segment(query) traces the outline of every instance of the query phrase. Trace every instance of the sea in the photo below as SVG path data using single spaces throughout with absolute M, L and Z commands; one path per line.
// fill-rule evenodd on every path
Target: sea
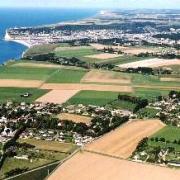
M 79 20 L 93 16 L 98 12 L 98 10 L 90 9 L 70 9 L 40 8 L 15 8 L 17 9 L 11 8 L 0 8 L 0 64 L 4 63 L 9 60 L 12 59 L 17 59 L 21 57 L 23 52 L 28 48 L 25 46 L 14 42 L 10 42 L 4 41 L 4 37 L 5 35 L 6 29 L 10 28 L 19 27 L 30 27 L 34 26 L 52 24 L 60 22 L 75 20 Z

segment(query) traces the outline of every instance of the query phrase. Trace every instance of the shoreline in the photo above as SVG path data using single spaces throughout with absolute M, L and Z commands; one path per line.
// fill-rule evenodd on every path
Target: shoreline
M 4 39 L 4 40 L 8 42 L 8 41 L 11 42 L 15 42 L 22 45 L 27 46 L 25 47 L 29 48 L 33 46 L 29 43 L 23 40 L 18 40 L 11 38 L 6 29 L 6 33 Z

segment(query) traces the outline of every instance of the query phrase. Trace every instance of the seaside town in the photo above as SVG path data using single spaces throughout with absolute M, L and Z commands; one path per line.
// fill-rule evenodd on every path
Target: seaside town
M 144 10 L 121 10 L 119 11 L 102 11 L 95 16 L 81 21 L 65 22 L 46 26 L 10 28 L 6 30 L 5 40 L 22 44 L 28 47 L 19 60 L 10 60 L 0 66 L 0 179 L 24 179 L 28 180 L 35 179 L 59 180 L 59 176 L 64 180 L 70 180 L 74 179 L 87 180 L 93 179 L 104 180 L 111 176 L 113 180 L 121 179 L 130 180 L 137 180 L 141 178 L 138 172 L 143 172 L 146 180 L 157 180 L 156 176 L 161 179 L 170 180 L 168 179 L 178 180 L 180 173 L 180 77 L 180 28 L 179 21 L 180 11 Z M 138 176 L 134 179 L 132 171 Z M 126 179 L 130 175 L 132 179 Z M 104 176 L 99 178 L 103 172 Z

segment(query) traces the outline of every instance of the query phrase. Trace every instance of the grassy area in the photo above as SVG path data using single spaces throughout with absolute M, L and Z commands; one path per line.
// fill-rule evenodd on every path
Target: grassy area
M 140 88 L 135 88 L 135 91 L 132 95 L 143 98 L 147 98 L 148 100 L 152 100 L 156 99 L 156 97 L 160 96 L 164 96 L 168 95 L 169 91 L 167 90 L 152 89 Z
M 57 72 L 53 74 L 47 81 L 49 83 L 79 83 L 84 75 L 88 72 L 84 70 L 75 70 L 61 69 L 57 70 L 59 71 L 55 71 Z
M 10 157 L 6 158 L 1 171 L 0 174 L 0 179 L 4 178 L 6 173 L 17 168 L 24 169 L 28 168 L 28 170 L 31 170 L 39 167 L 48 165 L 48 164 L 56 162 L 64 159 L 65 158 L 77 148 L 77 146 L 73 144 L 61 143 L 53 141 L 46 141 L 42 140 L 30 139 L 22 140 L 22 139 L 18 141 L 21 143 L 26 143 L 31 144 L 35 146 L 35 148 L 19 148 L 16 150 L 17 156 L 27 155 L 28 156 L 28 160 L 17 159 L 13 157 Z M 20 175 L 20 179 L 25 176 L 26 178 L 26 175 L 28 179 L 32 179 L 32 177 L 46 177 L 47 175 L 48 169 L 51 171 L 56 167 L 58 163 L 49 167 L 44 167 L 43 169 L 39 169 L 35 171 L 27 173 L 21 177 Z
M 55 50 L 55 48 L 59 47 L 59 44 L 47 44 L 43 45 L 40 45 L 34 46 L 30 48 L 26 51 L 25 56 L 30 56 L 37 55 L 41 54 L 50 53 Z
M 82 91 L 78 93 L 69 100 L 68 103 L 73 104 L 81 104 L 90 105 L 88 104 L 95 105 L 99 105 L 101 106 L 106 104 L 117 99 L 119 93 L 115 92 L 108 92 L 92 91 Z
M 30 139 L 24 139 L 26 140 L 21 139 L 20 142 L 23 143 L 25 142 L 26 143 L 36 146 L 37 150 L 38 149 L 50 151 L 56 151 L 64 153 L 69 153 L 75 150 L 76 148 L 77 147 L 73 144 L 67 143 L 62 143 L 54 141 L 46 141 L 42 140 Z
M 1 67 L 0 68 L 0 79 L 18 79 L 35 80 L 44 80 L 52 74 L 55 70 L 56 69 L 46 68 L 40 68 L 24 67 L 11 67 L 3 66 Z
M 152 136 L 154 138 L 158 137 L 159 138 L 165 138 L 166 141 L 169 141 L 169 143 L 161 142 L 158 141 L 158 142 L 148 140 L 150 141 L 148 142 L 150 146 L 153 146 L 158 147 L 156 146 L 165 147 L 174 147 L 176 151 L 180 151 L 180 144 L 177 144 L 173 143 L 175 139 L 176 141 L 180 140 L 180 128 L 171 126 L 167 126 Z
M 61 57 L 70 57 L 83 58 L 84 56 L 97 54 L 98 52 L 97 50 L 93 49 L 94 48 L 88 46 L 86 47 L 87 46 L 83 46 L 78 48 L 77 47 L 73 49 L 73 47 L 71 48 L 72 47 L 68 48 L 57 48 L 55 51 L 56 56 Z
M 40 89 L 28 88 L 0 88 L 0 100 L 1 104 L 3 102 L 9 101 L 8 100 L 16 102 L 32 102 L 34 101 L 49 91 L 47 90 Z M 32 94 L 33 95 L 27 98 L 20 97 L 21 94 L 27 93 L 28 92 Z

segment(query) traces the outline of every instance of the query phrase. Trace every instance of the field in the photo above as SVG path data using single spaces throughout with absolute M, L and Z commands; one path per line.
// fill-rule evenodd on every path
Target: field
M 76 123 L 80 123 L 81 122 L 87 124 L 87 125 L 90 124 L 92 118 L 80 115 L 72 114 L 64 113 L 62 113 L 58 115 L 58 118 L 61 120 L 67 120 L 72 121 Z
M 0 79 L 16 79 L 33 80 L 44 80 L 50 76 L 54 71 L 54 67 L 53 69 L 47 68 L 41 68 L 25 67 L 14 67 L 4 66 L 0 66 Z
M 21 139 L 20 142 L 22 143 L 24 142 L 35 146 L 36 148 L 37 149 L 50 151 L 54 151 L 64 153 L 69 153 L 76 149 L 76 146 L 72 144 L 66 143 L 62 143 L 54 141 L 46 141 L 42 140 L 30 139 Z
M 60 180 L 58 179 L 65 180 L 109 180 L 107 179 L 115 180 L 120 179 L 125 180 L 138 180 L 142 179 L 147 180 L 160 180 L 158 179 L 168 180 L 172 179 L 175 180 L 179 180 L 180 175 L 180 171 L 163 167 L 144 164 L 123 160 L 92 153 L 82 151 L 73 156 L 73 157 L 57 168 L 57 169 L 54 173 L 49 176 L 48 180 Z
M 152 68 L 164 66 L 176 65 L 180 65 L 180 60 L 178 59 L 162 59 L 154 58 L 152 59 L 145 60 L 134 62 L 128 63 L 119 65 L 119 67 L 124 68 L 131 68 L 146 67 L 150 67 Z
M 165 77 L 160 79 L 161 81 L 170 82 L 180 82 L 180 77 L 178 78 L 171 78 Z
M 83 58 L 84 56 L 95 55 L 93 54 L 98 54 L 98 51 L 97 51 L 91 47 L 89 46 L 81 46 L 77 47 L 72 47 L 56 48 L 55 53 L 57 56 L 62 57 L 70 57 Z
M 133 90 L 131 86 L 123 85 L 107 85 L 91 84 L 81 84 L 75 83 L 67 84 L 61 83 L 63 84 L 51 83 L 46 83 L 41 86 L 41 89 L 45 89 L 60 90 L 80 90 L 78 91 L 85 90 L 99 91 L 103 91 L 120 92 L 133 92 Z
M 72 104 L 82 104 L 89 105 L 87 104 L 95 105 L 99 105 L 101 106 L 106 104 L 117 99 L 119 93 L 115 92 L 107 92 L 91 91 L 82 91 L 78 93 L 70 99 L 67 103 Z
M 135 150 L 140 140 L 153 134 L 165 126 L 160 120 L 134 120 L 131 122 L 129 122 L 114 131 L 111 132 L 98 139 L 85 147 L 85 150 L 92 152 L 109 155 L 109 156 L 118 157 L 126 159 L 126 158 L 130 157 Z
M 0 102 L 6 102 L 10 100 L 11 101 L 20 102 L 24 101 L 22 102 L 31 102 L 35 101 L 35 100 L 48 92 L 48 90 L 37 89 L 29 88 L 0 88 Z M 28 92 L 32 94 L 33 95 L 27 98 L 20 97 L 20 95 L 27 93 Z
M 86 83 L 101 83 L 118 84 L 129 84 L 131 83 L 131 79 L 128 77 L 127 76 L 123 76 L 123 74 L 117 72 L 103 71 L 93 70 L 89 72 L 82 78 L 81 82 Z
M 176 139 L 176 141 L 180 140 L 180 128 L 176 127 L 168 126 L 164 128 L 153 135 L 152 137 L 164 138 L 169 141 L 170 141 L 170 143 L 166 143 L 168 144 L 161 142 L 155 142 L 149 141 L 149 145 L 152 146 L 158 147 L 156 146 L 166 147 L 170 146 L 175 148 L 177 152 L 178 150 L 180 153 L 180 144 L 171 143 L 174 142 Z
M 11 79 L 0 79 L 0 87 L 14 87 L 29 88 L 36 88 L 40 87 L 43 83 L 43 81 L 37 80 L 27 80 Z
M 102 54 L 98 54 L 85 56 L 85 57 L 95 59 L 105 60 L 108 59 L 116 58 L 122 55 L 115 54 L 103 53 Z
M 82 78 L 87 72 L 86 70 L 76 70 L 60 69 L 55 72 L 53 74 L 47 81 L 47 83 L 80 83 L 80 82 Z
M 47 102 L 60 104 L 64 103 L 77 93 L 80 91 L 76 90 L 51 90 L 51 91 L 37 99 L 36 102 L 38 102 L 47 103 Z

